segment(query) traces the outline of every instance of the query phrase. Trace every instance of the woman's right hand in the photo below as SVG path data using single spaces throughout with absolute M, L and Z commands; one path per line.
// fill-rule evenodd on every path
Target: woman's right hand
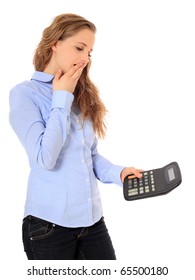
M 53 80 L 53 90 L 65 90 L 71 93 L 73 93 L 75 89 L 77 83 L 79 79 L 86 64 L 82 62 L 79 63 L 71 67 L 69 71 L 63 74 L 63 72 L 60 68 L 57 72 Z

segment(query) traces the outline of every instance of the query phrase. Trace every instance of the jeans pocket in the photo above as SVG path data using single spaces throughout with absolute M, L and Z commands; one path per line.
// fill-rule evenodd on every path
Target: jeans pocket
M 49 237 L 54 233 L 55 229 L 55 224 L 52 223 L 35 217 L 32 217 L 30 225 L 29 232 L 30 239 L 34 241 L 37 240 L 41 240 L 45 239 Z

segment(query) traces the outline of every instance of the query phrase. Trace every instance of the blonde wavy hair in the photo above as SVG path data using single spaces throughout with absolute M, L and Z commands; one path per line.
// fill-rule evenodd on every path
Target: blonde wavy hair
M 95 33 L 97 29 L 93 23 L 78 15 L 72 14 L 61 14 L 53 19 L 51 25 L 46 28 L 43 32 L 41 40 L 37 47 L 35 51 L 33 62 L 36 71 L 43 71 L 48 64 L 51 58 L 52 54 L 52 46 L 59 40 L 63 40 L 74 35 L 81 30 L 85 28 L 89 29 Z M 95 132 L 99 138 L 104 138 L 106 133 L 105 117 L 107 112 L 106 108 L 101 99 L 97 88 L 92 82 L 89 77 L 89 71 L 91 64 L 91 60 L 84 69 L 75 89 L 74 93 L 74 104 L 80 108 L 83 120 L 88 119 L 92 119 L 93 127 Z

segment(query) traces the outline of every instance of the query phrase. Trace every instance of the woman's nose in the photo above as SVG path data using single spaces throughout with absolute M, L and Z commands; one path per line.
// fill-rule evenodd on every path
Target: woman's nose
M 89 54 L 87 53 L 88 54 L 83 54 L 81 58 L 81 59 L 85 64 L 89 63 Z

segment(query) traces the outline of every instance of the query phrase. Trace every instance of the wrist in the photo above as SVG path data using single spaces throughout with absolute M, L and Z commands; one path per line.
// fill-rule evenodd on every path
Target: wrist
M 120 176 L 120 177 L 122 184 L 124 181 L 124 179 L 126 175 L 125 174 L 125 170 L 128 168 L 126 167 L 121 171 Z

